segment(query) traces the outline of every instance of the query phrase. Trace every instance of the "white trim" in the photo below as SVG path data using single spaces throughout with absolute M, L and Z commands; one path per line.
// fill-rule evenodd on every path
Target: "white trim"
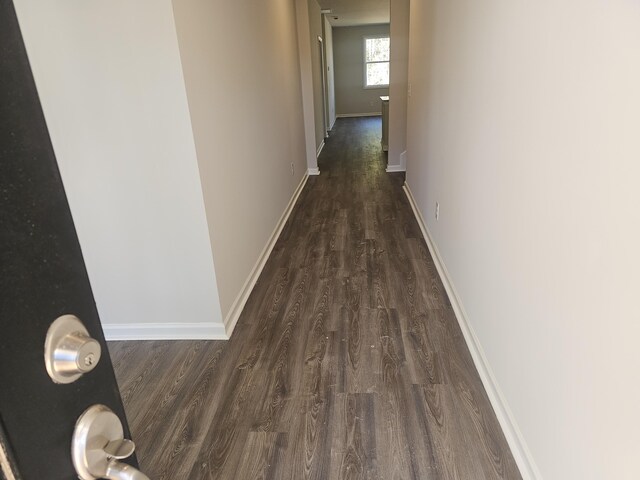
M 7 477 L 7 480 L 16 480 L 13 467 L 9 459 L 9 454 L 6 450 L 3 442 L 0 442 L 0 473 L 4 474 L 3 478 Z
M 325 145 L 325 143 L 323 139 L 318 147 L 316 153 L 316 158 L 318 158 L 321 152 Z
M 206 323 L 137 323 L 133 324 L 104 324 L 102 325 L 106 339 L 110 341 L 117 340 L 225 340 L 229 338 L 222 324 Z
M 358 113 L 338 114 L 337 113 L 336 118 L 343 118 L 362 117 L 366 117 L 381 116 L 383 112 L 370 112 L 366 113 Z
M 333 119 L 333 123 L 331 125 L 330 130 L 329 128 L 330 131 L 333 130 L 333 126 L 334 127 L 338 117 L 336 114 Z
M 405 168 L 400 165 L 387 165 L 386 170 L 387 173 L 404 172 L 406 171 L 406 168 Z
M 367 62 L 367 58 L 366 56 L 367 50 L 366 43 L 368 39 L 372 39 L 387 38 L 390 40 L 390 34 L 384 33 L 383 34 L 365 35 L 361 38 L 363 38 L 363 89 L 380 89 L 389 88 L 389 83 L 385 84 L 377 85 L 367 85 L 367 68 L 368 64 L 373 63 L 386 63 L 390 65 L 390 50 L 389 53 L 389 60 L 385 61 L 377 61 Z
M 309 168 L 307 174 L 310 176 L 315 176 L 320 175 L 320 171 L 318 167 L 313 167 L 315 168 Z
M 327 79 L 326 76 L 326 55 L 324 42 L 322 37 L 318 35 L 318 39 L 320 51 L 321 80 L 322 100 L 323 119 L 324 139 L 328 138 L 329 126 L 329 115 Z
M 293 194 L 282 215 L 276 225 L 269 239 L 247 279 L 244 285 L 234 301 L 224 321 L 227 338 L 230 338 L 249 296 L 259 277 L 275 245 L 280 234 L 286 223 L 297 200 L 305 185 L 309 175 L 306 172 Z
M 210 340 L 226 340 L 230 338 L 232 333 L 253 288 L 258 279 L 293 208 L 310 174 L 305 173 L 284 211 L 239 294 L 236 298 L 224 321 L 224 325 L 212 323 L 145 323 L 123 324 L 104 324 L 103 329 L 106 339 L 110 341 L 115 340 Z
M 535 463 L 530 451 L 491 369 L 478 338 L 475 333 L 443 260 L 421 214 L 408 184 L 405 182 L 403 188 L 422 232 L 446 291 L 474 362 L 490 401 L 524 480 L 539 480 L 543 478 Z

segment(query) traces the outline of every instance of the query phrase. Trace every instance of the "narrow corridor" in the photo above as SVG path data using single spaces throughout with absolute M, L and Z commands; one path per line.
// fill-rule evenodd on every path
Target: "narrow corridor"
M 310 178 L 245 308 L 231 341 L 111 342 L 110 350 L 142 467 L 153 479 L 369 479 L 520 479 L 519 474 L 464 341 L 432 259 L 402 188 L 403 174 L 386 174 L 380 142 L 380 118 L 339 118 L 319 160 L 320 176 Z

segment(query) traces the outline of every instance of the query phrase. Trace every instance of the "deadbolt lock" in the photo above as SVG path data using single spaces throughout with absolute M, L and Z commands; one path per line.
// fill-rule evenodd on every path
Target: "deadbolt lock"
M 101 358 L 101 347 L 98 341 L 90 337 L 87 330 L 80 320 L 73 315 L 63 315 L 53 322 L 48 331 L 45 343 L 45 363 L 48 374 L 55 383 L 66 384 L 71 383 L 80 378 L 84 373 L 88 373 L 95 368 Z

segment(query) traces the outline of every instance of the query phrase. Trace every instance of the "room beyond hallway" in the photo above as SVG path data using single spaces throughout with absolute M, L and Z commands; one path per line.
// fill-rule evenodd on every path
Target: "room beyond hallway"
M 212 479 L 461 479 L 480 480 L 521 478 L 475 368 L 425 242 L 402 189 L 403 174 L 387 174 L 380 142 L 381 121 L 379 117 L 338 119 L 319 159 L 320 176 L 310 178 L 258 281 L 230 341 L 177 341 L 111 342 L 110 350 L 142 468 L 151 478 L 185 480 Z

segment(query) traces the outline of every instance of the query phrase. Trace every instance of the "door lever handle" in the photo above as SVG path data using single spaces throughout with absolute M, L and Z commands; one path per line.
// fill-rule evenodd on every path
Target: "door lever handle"
M 73 463 L 80 480 L 95 480 L 99 479 L 116 480 L 151 480 L 136 468 L 119 461 L 132 455 L 135 449 L 134 441 L 124 439 L 122 423 L 117 415 L 104 405 L 92 405 L 81 415 L 76 424 L 72 440 L 72 457 Z
M 127 464 L 114 460 L 108 464 L 108 466 L 104 478 L 110 480 L 149 480 L 149 477 L 135 468 Z
M 135 449 L 135 445 L 133 441 L 125 439 L 120 439 L 109 442 L 103 449 L 111 458 L 118 459 L 122 459 L 127 458 L 132 455 Z

